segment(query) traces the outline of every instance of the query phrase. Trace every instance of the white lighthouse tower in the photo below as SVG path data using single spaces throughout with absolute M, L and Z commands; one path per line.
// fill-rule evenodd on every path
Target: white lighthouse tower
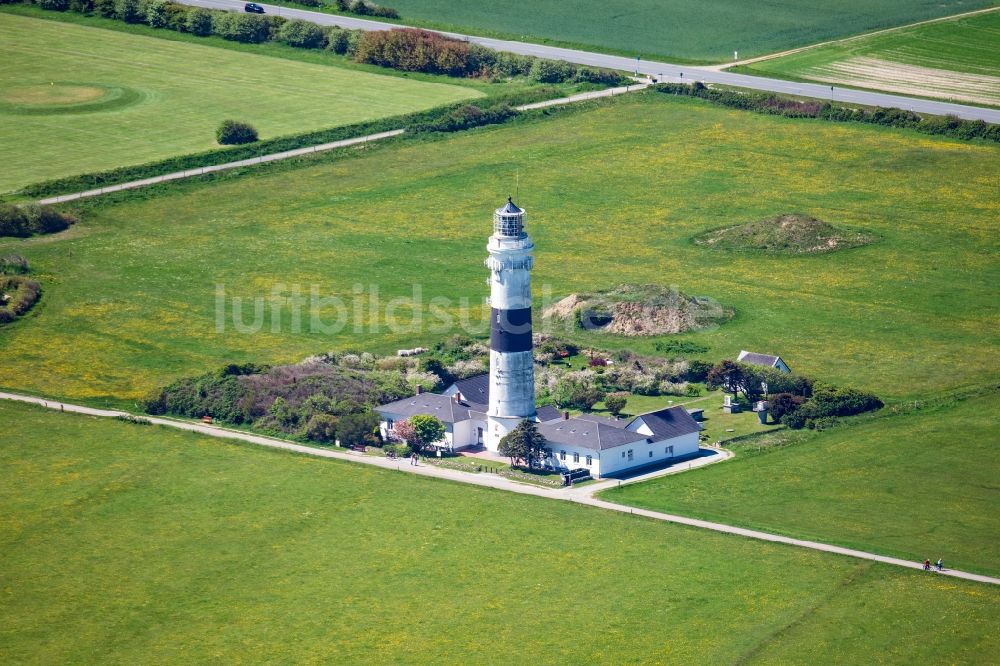
M 531 316 L 530 272 L 533 266 L 533 242 L 524 230 L 525 213 L 508 198 L 508 202 L 494 213 L 494 230 L 487 247 L 489 255 L 485 263 L 491 272 L 490 279 L 491 333 L 490 352 L 488 428 L 486 443 L 488 449 L 496 452 L 501 438 L 526 418 L 533 420 L 536 416 L 534 385 Z

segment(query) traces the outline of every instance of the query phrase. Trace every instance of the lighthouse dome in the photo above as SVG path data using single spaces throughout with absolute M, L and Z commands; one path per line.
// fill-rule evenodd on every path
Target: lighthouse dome
M 525 234 L 524 229 L 525 211 L 513 203 L 512 199 L 508 197 L 507 203 L 502 207 L 495 211 L 494 220 L 494 235 L 499 236 L 517 238 L 522 238 Z

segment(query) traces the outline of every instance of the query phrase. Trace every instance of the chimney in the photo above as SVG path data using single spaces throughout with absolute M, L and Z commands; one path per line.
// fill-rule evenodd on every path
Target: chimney
M 563 420 L 569 420 L 570 416 L 569 412 L 568 411 L 564 411 L 563 414 Z
M 461 395 L 460 393 L 456 393 L 453 397 L 454 402 L 458 405 L 461 401 Z
M 422 393 L 422 386 L 418 384 L 416 386 L 416 395 L 421 395 Z

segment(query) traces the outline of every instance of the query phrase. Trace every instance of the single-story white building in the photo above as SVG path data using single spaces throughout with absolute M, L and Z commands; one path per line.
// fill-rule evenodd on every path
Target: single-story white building
M 550 454 L 546 463 L 555 469 L 564 470 L 587 469 L 596 478 L 698 454 L 701 425 L 682 407 L 678 406 L 647 413 L 629 420 L 617 419 L 594 415 L 571 417 L 551 406 L 538 408 L 538 430 L 548 441 Z M 489 391 L 488 375 L 481 375 L 456 382 L 440 394 L 419 392 L 415 395 L 380 406 L 376 410 L 381 416 L 380 430 L 384 438 L 392 439 L 396 422 L 420 414 L 434 415 L 445 424 L 446 432 L 440 447 L 454 450 L 485 445 Z
M 790 373 L 791 371 L 788 365 L 778 356 L 758 353 L 742 350 L 736 360 L 741 363 L 775 368 L 784 373 Z

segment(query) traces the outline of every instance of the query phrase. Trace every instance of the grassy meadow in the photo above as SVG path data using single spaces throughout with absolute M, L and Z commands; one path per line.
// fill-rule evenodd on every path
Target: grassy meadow
M 676 61 L 723 62 L 731 59 L 735 49 L 743 58 L 771 53 L 826 40 L 981 8 L 992 4 L 987 0 L 945 0 L 937 3 L 924 0 L 883 0 L 877 3 L 849 0 L 826 5 L 805 0 L 777 0 L 765 4 L 731 0 L 716 0 L 709 3 L 696 0 L 619 0 L 612 3 L 586 0 L 540 3 L 527 0 L 498 0 L 494 2 L 455 3 L 449 0 L 395 0 L 392 5 L 400 11 L 404 23 L 420 22 L 465 31 L 513 37 L 529 41 L 557 43 L 640 55 L 644 58 L 661 57 Z
M 584 507 L 240 445 L 152 426 L 141 426 L 0 403 L 5 435 L 0 451 L 0 469 L 19 482 L 0 486 L 0 653 L 5 663 L 282 662 L 417 663 L 442 661 L 530 663 L 816 663 L 986 663 L 998 650 L 997 587 L 675 526 Z
M 917 94 L 995 105 L 1000 104 L 1000 10 L 962 18 L 932 23 L 827 45 L 745 66 L 740 71 L 767 76 L 776 76 L 841 83 L 905 93 L 918 84 L 921 89 Z M 864 65 L 875 61 L 875 72 L 865 73 Z
M 0 162 L 9 166 L 0 172 L 0 192 L 38 181 L 140 163 L 215 148 L 215 130 L 224 118 L 235 118 L 253 123 L 263 139 L 390 116 L 479 96 L 483 93 L 467 87 L 421 81 L 234 51 L 0 12 Z
M 861 424 L 821 433 L 777 432 L 764 439 L 734 446 L 737 459 L 688 473 L 605 491 L 604 498 L 613 501 L 807 538 L 915 560 L 943 558 L 947 566 L 995 575 L 1000 574 L 996 535 L 1000 533 L 1000 493 L 995 477 L 1000 461 L 996 446 L 996 418 L 984 417 L 999 395 L 996 390 L 955 403 L 870 420 Z
M 529 211 L 529 229 L 536 242 L 535 294 L 537 307 L 573 292 L 602 290 L 623 282 L 675 285 L 683 292 L 714 298 L 737 312 L 731 322 L 687 337 L 709 349 L 704 358 L 731 357 L 744 348 L 780 354 L 796 371 L 825 380 L 870 389 L 889 401 L 996 381 L 999 202 L 995 196 L 1000 149 L 876 127 L 790 120 L 713 107 L 700 101 L 649 94 L 441 138 L 403 142 L 210 183 L 189 182 L 160 193 L 136 193 L 122 203 L 95 201 L 82 222 L 61 236 L 0 240 L 0 254 L 16 252 L 28 258 L 45 291 L 41 302 L 26 318 L 0 329 L 1 386 L 99 404 L 131 401 L 179 376 L 201 373 L 230 362 L 293 362 L 321 351 L 354 347 L 392 353 L 460 331 L 461 298 L 482 313 L 485 245 L 494 209 L 519 182 L 519 200 Z M 785 256 L 712 251 L 689 240 L 706 230 L 794 211 L 878 236 L 869 246 L 821 255 Z M 307 301 L 297 322 L 286 299 L 297 289 L 308 302 L 314 284 L 317 296 L 343 298 L 344 308 L 322 303 L 317 309 L 328 326 L 342 313 L 344 328 L 330 332 L 312 322 Z M 652 353 L 655 340 L 591 335 L 582 341 Z M 422 305 L 418 324 L 390 300 L 416 292 Z M 233 314 L 252 330 L 257 298 L 262 314 L 257 332 L 239 332 Z M 453 318 L 453 326 L 440 325 L 432 305 Z M 386 311 L 396 308 L 398 327 L 387 327 Z

